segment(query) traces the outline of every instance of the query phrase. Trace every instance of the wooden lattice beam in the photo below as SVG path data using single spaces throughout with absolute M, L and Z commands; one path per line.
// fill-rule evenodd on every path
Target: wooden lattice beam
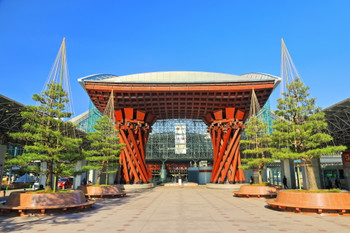
M 236 110 L 233 108 L 227 108 L 226 111 L 218 111 L 214 112 L 214 118 L 205 117 L 210 123 L 208 129 L 210 133 L 213 145 L 213 158 L 214 158 L 212 175 L 211 180 L 212 183 L 223 183 L 227 181 L 230 183 L 241 182 L 245 180 L 243 172 L 239 167 L 241 164 L 239 142 L 244 125 L 243 122 L 245 120 L 246 114 L 240 110 Z
M 147 168 L 145 160 L 145 147 L 147 140 L 151 127 L 155 120 L 155 116 L 147 113 L 143 111 L 139 111 L 131 108 L 125 108 L 120 110 L 115 111 L 116 127 L 118 131 L 120 142 L 121 143 L 125 144 L 125 150 L 122 151 L 120 157 L 120 163 L 121 175 L 118 181 L 128 183 L 147 183 L 149 179 Z

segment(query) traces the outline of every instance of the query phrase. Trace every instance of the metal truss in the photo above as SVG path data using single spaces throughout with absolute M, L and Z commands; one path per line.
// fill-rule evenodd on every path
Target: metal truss
M 336 145 L 346 145 L 349 149 L 350 143 L 350 98 L 347 99 L 327 108 L 322 111 L 325 112 L 328 125 L 328 129 L 333 138 Z
M 23 120 L 20 113 L 24 109 L 24 105 L 21 104 L 17 102 L 2 95 L 0 95 L 0 131 L 3 136 L 7 132 L 16 132 L 21 130 L 21 125 L 22 127 Z

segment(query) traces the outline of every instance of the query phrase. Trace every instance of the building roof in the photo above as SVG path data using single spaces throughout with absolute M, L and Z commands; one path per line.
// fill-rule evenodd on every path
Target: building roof
M 206 72 L 184 71 L 169 71 L 167 72 L 158 72 L 142 73 L 120 76 L 113 75 L 109 74 L 96 74 L 88 76 L 78 79 L 78 80 L 84 87 L 84 83 L 91 81 L 95 82 L 114 83 L 166 83 L 170 84 L 175 83 L 216 83 L 247 82 L 270 81 L 275 81 L 276 85 L 280 82 L 280 78 L 272 75 L 259 73 L 251 73 L 240 75 L 236 75 L 220 73 Z
M 253 89 L 262 107 L 269 97 L 272 91 L 279 83 L 281 79 L 272 75 L 256 73 L 251 73 L 240 75 L 236 75 L 205 72 L 174 71 L 172 72 L 159 72 L 119 76 L 104 74 L 87 76 L 78 80 L 89 95 L 92 101 L 99 111 L 104 112 L 105 109 L 112 92 L 114 97 L 114 110 L 120 110 L 124 108 L 131 108 L 155 115 L 159 119 L 203 119 L 206 114 L 227 108 L 233 108 L 248 113 Z

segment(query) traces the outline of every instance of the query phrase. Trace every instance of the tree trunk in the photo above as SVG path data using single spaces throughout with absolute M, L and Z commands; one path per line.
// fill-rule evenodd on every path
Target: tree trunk
M 307 166 L 306 164 L 308 178 L 309 184 L 309 190 L 318 190 L 318 188 L 315 175 L 313 167 L 311 161 L 307 161 Z
M 102 172 L 101 170 L 98 170 L 96 184 L 99 185 L 100 185 L 101 176 Z
M 263 183 L 262 178 L 262 171 L 260 168 L 258 171 L 258 183 L 261 184 Z
M 117 184 L 121 184 L 122 182 L 122 172 L 121 174 L 122 170 L 121 164 L 116 165 L 118 166 L 118 169 L 116 174 L 115 181 Z
M 52 164 L 51 162 L 47 162 L 46 175 L 45 187 L 45 191 L 49 192 L 52 191 Z
M 56 174 L 52 175 L 54 176 L 53 189 L 53 190 L 55 193 L 57 189 L 58 179 L 58 175 Z M 61 189 L 64 189 L 64 185 L 63 188 Z

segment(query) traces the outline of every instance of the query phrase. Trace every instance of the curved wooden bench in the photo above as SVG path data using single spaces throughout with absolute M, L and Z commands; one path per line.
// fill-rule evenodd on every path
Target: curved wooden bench
M 20 192 L 15 192 L 10 194 L 6 203 L 2 206 L 0 206 L 0 211 L 5 213 L 9 213 L 13 211 L 17 211 L 22 216 L 28 213 L 35 213 L 40 212 L 40 214 L 45 214 L 46 210 L 56 210 L 65 211 L 69 209 L 85 209 L 91 207 L 96 201 L 87 201 L 82 191 L 77 191 L 62 193 L 42 193 Z
M 86 197 L 87 196 L 89 198 L 97 198 L 116 197 L 125 197 L 126 195 L 126 193 L 122 191 L 121 191 L 119 187 L 115 185 L 111 185 L 113 186 L 80 186 L 79 189 L 83 191 Z
M 288 211 L 294 211 L 300 213 L 304 212 L 319 213 L 317 214 L 326 213 L 337 213 L 342 215 L 346 215 L 350 214 L 350 192 L 332 193 L 317 193 L 301 192 L 283 191 L 279 191 L 276 199 L 267 201 L 266 200 L 267 204 L 273 208 Z
M 277 194 L 277 190 L 275 187 L 267 186 L 248 185 L 242 185 L 239 191 L 235 191 L 234 194 L 235 196 L 242 197 L 248 197 L 246 198 L 255 197 L 259 197 L 257 198 L 264 197 L 269 197 L 271 198 L 276 196 Z

